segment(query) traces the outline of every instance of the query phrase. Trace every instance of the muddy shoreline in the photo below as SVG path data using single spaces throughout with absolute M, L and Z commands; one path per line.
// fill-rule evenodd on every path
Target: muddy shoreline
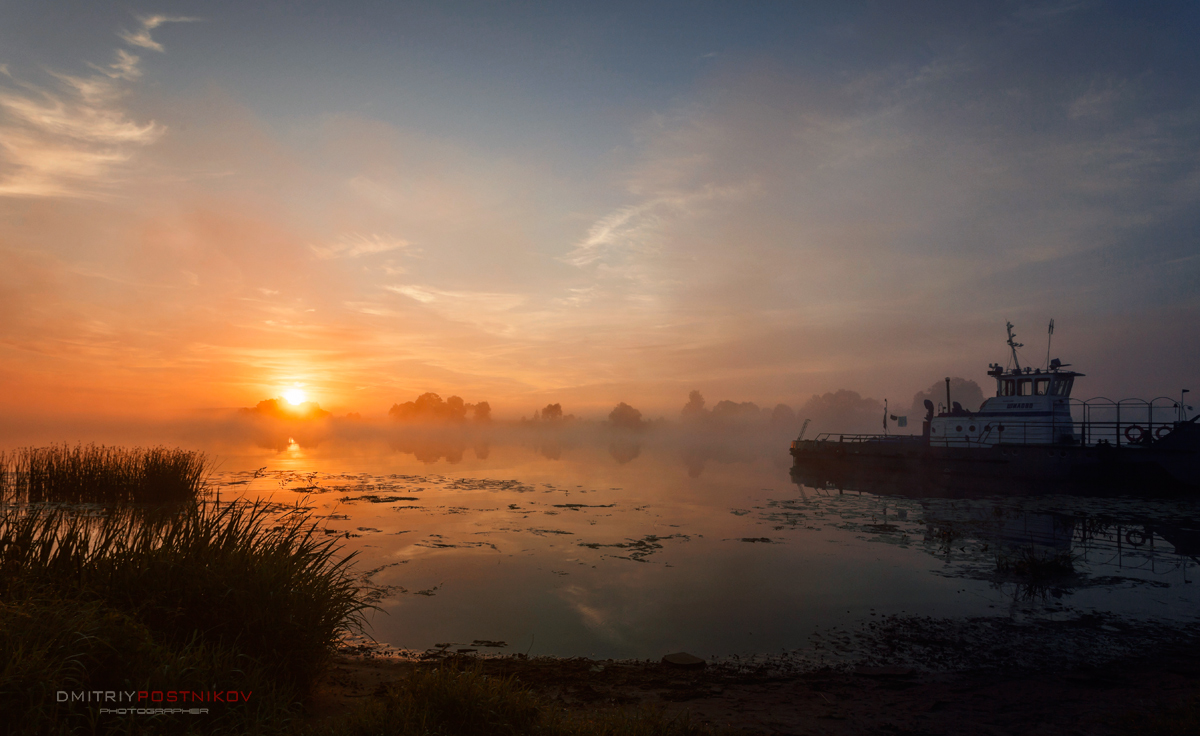
M 548 700 L 567 709 L 656 707 L 737 734 L 1129 734 L 1150 714 L 1200 696 L 1200 639 L 1194 626 L 1164 626 L 1085 616 L 1065 621 L 1023 623 L 997 619 L 961 621 L 893 617 L 862 628 L 853 657 L 836 662 L 794 655 L 722 660 L 699 667 L 679 667 L 656 661 L 624 661 L 489 655 L 442 650 L 398 656 L 381 649 L 366 649 L 339 655 L 311 704 L 316 718 L 331 716 L 423 666 L 479 667 L 489 674 L 515 677 Z

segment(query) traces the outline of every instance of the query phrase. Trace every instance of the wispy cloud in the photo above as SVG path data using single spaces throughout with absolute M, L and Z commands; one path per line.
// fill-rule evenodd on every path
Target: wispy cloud
M 472 291 L 456 291 L 444 290 L 422 285 L 391 285 L 383 287 L 391 292 L 403 295 L 425 304 L 435 304 L 460 308 L 468 312 L 480 310 L 492 312 L 507 311 L 523 303 L 526 299 L 525 295 L 518 294 Z
M 82 76 L 51 72 L 56 84 L 43 86 L 16 80 L 14 85 L 0 87 L 0 196 L 48 197 L 57 196 L 91 197 L 120 180 L 120 167 L 131 160 L 136 149 L 158 140 L 165 128 L 152 120 L 143 124 L 130 119 L 122 101 L 128 91 L 124 84 L 141 77 L 140 58 L 124 49 L 115 50 L 115 60 L 107 65 L 88 64 L 97 74 Z M 139 31 L 120 34 L 131 45 L 163 51 L 148 33 L 163 23 L 192 21 L 197 19 L 161 16 L 141 17 Z M 13 78 L 6 66 L 0 69 L 9 80 Z
M 139 124 L 129 120 L 117 104 L 121 91 L 104 79 L 59 76 L 64 89 L 58 94 L 43 90 L 33 96 L 0 91 L 0 107 L 15 126 L 50 136 L 106 145 L 151 142 L 161 134 L 161 127 L 153 122 Z
M 639 250 L 645 248 L 657 225 L 661 220 L 661 211 L 676 205 L 670 199 L 661 198 L 620 208 L 606 215 L 593 223 L 585 237 L 569 252 L 562 259 L 567 263 L 580 267 L 590 265 L 606 257 L 612 251 L 619 248 Z
M 134 147 L 153 143 L 162 133 L 164 128 L 152 121 L 140 124 L 129 119 L 118 103 L 120 91 L 109 79 L 59 76 L 59 89 L 54 91 L 30 89 L 20 92 L 0 88 L 0 150 L 7 173 L 0 180 L 0 196 L 87 196 L 95 194 L 97 189 L 113 182 L 117 167 L 129 161 Z
M 710 183 L 703 184 L 690 191 L 671 191 L 653 194 L 640 203 L 619 208 L 599 219 L 590 227 L 586 236 L 560 259 L 579 268 L 602 262 L 611 267 L 615 261 L 637 254 L 653 251 L 657 246 L 657 236 L 663 224 L 669 219 L 694 213 L 697 208 L 708 202 L 743 198 L 751 194 L 756 188 L 752 181 L 722 186 Z
M 166 51 L 162 44 L 154 40 L 151 35 L 152 30 L 166 23 L 197 22 L 201 18 L 176 16 L 152 15 L 150 16 L 142 16 L 138 18 L 140 26 L 133 31 L 121 31 L 118 35 L 125 41 L 131 45 L 141 47 L 160 52 Z
M 89 63 L 88 66 L 110 78 L 117 79 L 133 80 L 139 78 L 142 73 L 139 66 L 141 58 L 123 49 L 117 49 L 115 61 L 106 66 Z
M 399 250 L 409 249 L 412 245 L 409 241 L 375 233 L 370 234 L 352 233 L 340 237 L 335 242 L 324 245 L 311 245 L 310 249 L 320 258 L 324 259 L 341 258 L 353 258 Z

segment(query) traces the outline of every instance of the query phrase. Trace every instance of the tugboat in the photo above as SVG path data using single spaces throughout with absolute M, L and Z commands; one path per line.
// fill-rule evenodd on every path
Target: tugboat
M 914 487 L 947 486 L 988 488 L 1008 492 L 1033 492 L 1063 485 L 1126 490 L 1165 490 L 1200 487 L 1200 415 L 1188 419 L 1183 393 L 1177 402 L 1170 398 L 1110 400 L 1104 397 L 1083 401 L 1071 397 L 1076 379 L 1084 377 L 1056 358 L 1038 369 L 1020 365 L 1012 323 L 1007 323 L 1010 366 L 991 364 L 987 373 L 996 381 L 996 393 L 973 412 L 950 400 L 948 377 L 946 404 L 937 408 L 927 398 L 921 435 L 822 434 L 811 440 L 798 439 L 791 444 L 793 478 L 810 486 L 876 485 Z

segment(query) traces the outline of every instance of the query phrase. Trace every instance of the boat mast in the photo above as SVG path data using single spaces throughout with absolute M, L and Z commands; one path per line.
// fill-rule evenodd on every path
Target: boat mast
M 1021 370 L 1021 369 L 1017 355 L 1017 347 L 1023 347 L 1023 344 L 1015 342 L 1015 336 L 1013 332 L 1014 325 L 1010 322 L 1006 321 L 1006 325 L 1008 336 L 1007 344 L 1009 345 L 1011 350 L 1012 360 L 1018 374 Z
M 1049 323 L 1048 332 L 1046 367 L 1048 369 L 1050 365 L 1050 348 L 1054 331 L 1054 321 L 1052 318 Z

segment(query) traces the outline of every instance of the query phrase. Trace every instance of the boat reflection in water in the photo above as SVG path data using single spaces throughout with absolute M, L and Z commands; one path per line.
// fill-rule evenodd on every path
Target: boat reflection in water
M 933 483 L 927 477 L 895 474 L 867 466 L 850 473 L 846 468 L 835 477 L 795 466 L 790 473 L 803 498 L 860 496 L 873 501 L 877 515 L 864 530 L 884 536 L 908 535 L 929 553 L 947 562 L 946 574 L 988 581 L 1009 593 L 1013 601 L 1056 598 L 1088 589 L 1098 594 L 1103 590 L 1141 588 L 1165 590 L 1175 584 L 1192 584 L 1200 548 L 1200 506 L 1194 498 L 1172 494 L 1147 496 L 1144 487 L 1124 488 L 1110 484 L 1098 486 L 1092 493 L 1074 484 L 1019 482 L 1012 479 L 939 478 Z

